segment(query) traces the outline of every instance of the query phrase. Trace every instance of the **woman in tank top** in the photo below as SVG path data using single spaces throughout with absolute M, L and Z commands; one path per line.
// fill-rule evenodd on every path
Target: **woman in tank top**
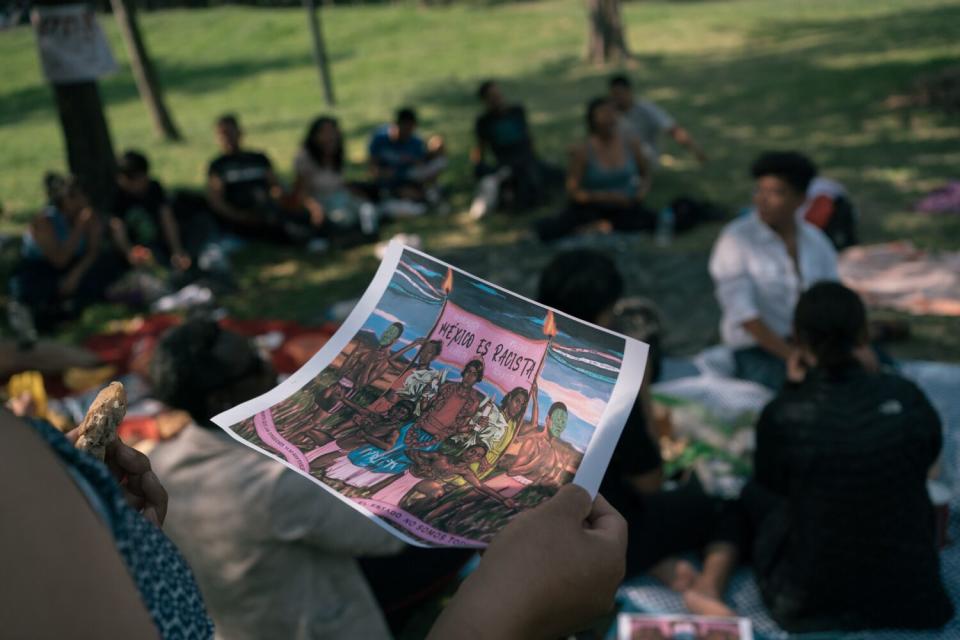
M 583 230 L 614 231 L 636 231 L 653 229 L 656 217 L 642 205 L 650 186 L 650 171 L 640 144 L 621 135 L 617 126 L 617 113 L 608 98 L 594 98 L 588 105 L 586 116 L 588 135 L 584 141 L 573 148 L 567 174 L 566 186 L 569 200 L 566 210 L 558 216 L 541 220 L 536 227 L 539 235 L 543 241 L 553 240 Z

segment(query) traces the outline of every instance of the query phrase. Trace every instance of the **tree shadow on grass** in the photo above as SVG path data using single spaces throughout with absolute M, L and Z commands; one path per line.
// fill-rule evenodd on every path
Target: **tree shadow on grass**
M 161 83 L 168 94 L 188 94 L 194 96 L 222 91 L 231 85 L 260 74 L 312 66 L 313 60 L 309 52 L 303 54 L 274 58 L 239 59 L 227 62 L 189 65 L 185 64 L 167 64 L 160 60 L 155 61 Z M 51 88 L 45 83 L 2 94 L 0 109 L 0 127 L 12 125 L 41 113 L 45 115 L 54 113 L 55 109 Z M 123 67 L 119 73 L 99 81 L 101 96 L 106 105 L 114 106 L 133 100 L 140 100 L 135 82 L 128 67 Z M 339 51 L 331 55 L 331 64 L 335 64 L 353 57 L 353 51 Z

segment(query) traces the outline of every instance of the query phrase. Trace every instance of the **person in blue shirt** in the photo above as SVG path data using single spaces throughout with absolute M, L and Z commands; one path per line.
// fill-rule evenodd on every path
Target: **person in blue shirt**
M 428 144 L 416 132 L 418 121 L 416 113 L 412 108 L 405 107 L 397 111 L 394 123 L 383 125 L 376 130 L 369 144 L 369 166 L 374 185 L 375 196 L 379 199 L 392 198 L 417 202 L 433 202 L 439 198 L 436 188 L 437 178 L 446 165 L 443 141 L 438 135 L 431 138 Z

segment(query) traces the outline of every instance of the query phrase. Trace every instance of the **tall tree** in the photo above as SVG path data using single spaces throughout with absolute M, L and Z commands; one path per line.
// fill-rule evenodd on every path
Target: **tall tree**
M 98 86 L 94 79 L 65 82 L 51 82 L 62 129 L 70 172 L 79 178 L 95 206 L 102 207 L 108 203 L 114 189 L 116 164 L 111 138 Z M 34 5 L 54 7 L 73 4 L 74 0 L 37 0 Z
M 110 0 L 112 8 L 124 40 L 131 66 L 141 98 L 147 107 L 157 133 L 167 140 L 172 141 L 180 140 L 181 136 L 163 99 L 163 93 L 138 25 L 135 6 L 131 0 Z
M 316 5 L 316 0 L 304 0 L 304 5 L 307 11 L 312 41 L 314 59 L 317 66 L 323 88 L 325 101 L 328 106 L 334 106 L 335 100 L 329 63 L 323 38 L 318 9 Z
M 620 0 L 587 0 L 588 14 L 588 33 L 587 60 L 595 64 L 603 64 L 621 61 L 630 58 L 630 54 L 626 39 L 623 23 Z

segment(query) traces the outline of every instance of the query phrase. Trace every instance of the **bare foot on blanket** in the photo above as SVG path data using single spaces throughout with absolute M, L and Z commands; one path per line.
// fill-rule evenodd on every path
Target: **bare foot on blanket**
M 736 615 L 734 611 L 723 602 L 722 595 L 709 586 L 704 584 L 699 580 L 695 580 L 693 587 L 683 593 L 684 604 L 691 613 L 698 615 L 725 617 L 732 617 Z
M 700 577 L 699 571 L 688 561 L 675 558 L 668 558 L 659 562 L 650 570 L 650 574 L 662 582 L 673 591 L 683 593 L 693 588 L 696 580 Z

